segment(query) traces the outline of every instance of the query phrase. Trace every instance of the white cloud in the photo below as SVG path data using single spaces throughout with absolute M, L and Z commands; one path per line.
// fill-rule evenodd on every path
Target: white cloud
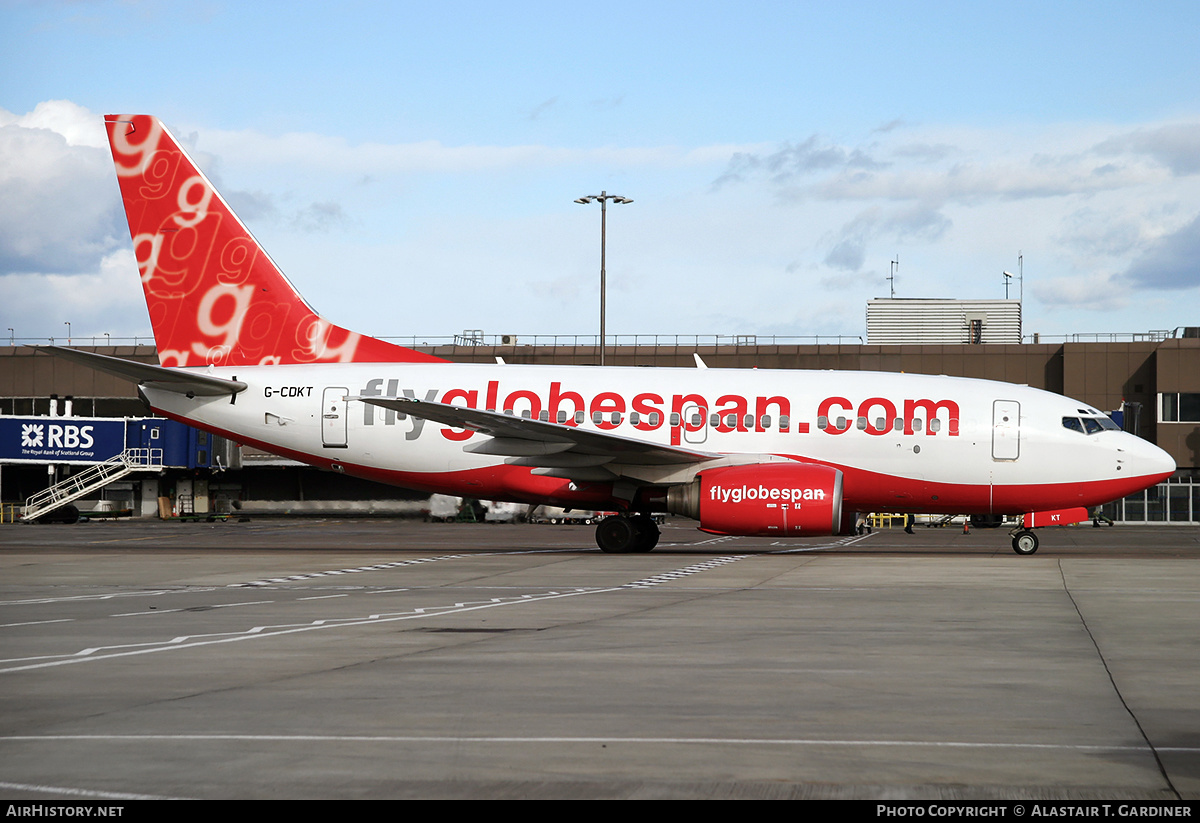
M 120 200 L 113 177 L 111 158 L 107 149 L 96 145 L 94 131 L 97 126 L 104 141 L 102 119 L 64 100 L 40 104 L 32 113 L 19 117 L 3 111 L 0 128 L 0 274 L 16 272 L 72 272 L 94 270 L 102 257 L 129 239 L 120 211 Z
M 1110 329 L 1117 309 L 1127 330 L 1182 325 L 1188 300 L 1155 302 L 1146 294 L 1153 289 L 1195 290 L 1200 174 L 1192 174 L 1194 123 L 1147 124 L 1140 128 L 1079 124 L 1010 131 L 913 126 L 900 119 L 855 140 L 809 136 L 772 144 L 677 146 L 447 146 L 439 142 L 354 144 L 335 134 L 197 130 L 187 137 L 209 175 L 309 299 L 338 323 L 378 334 L 451 333 L 467 326 L 518 334 L 595 331 L 598 215 L 569 204 L 576 196 L 605 187 L 636 199 L 608 219 L 609 333 L 862 334 L 864 301 L 887 294 L 888 261 L 900 254 L 898 296 L 1003 297 L 1000 270 L 1014 268 L 1017 249 L 1026 251 L 1026 326 L 1046 332 Z M 8 325 L 58 336 L 65 320 L 113 333 L 117 327 L 148 328 L 133 266 L 115 272 L 129 241 L 99 117 L 67 101 L 50 101 L 23 116 L 0 111 L 0 313 Z
M 371 175 L 394 173 L 478 173 L 510 169 L 555 168 L 567 166 L 596 166 L 625 168 L 654 167 L 673 168 L 723 162 L 742 147 L 727 145 L 697 147 L 661 146 L 652 147 L 620 146 L 577 148 L 536 145 L 498 146 L 448 146 L 438 141 L 397 144 L 367 143 L 353 144 L 341 137 L 312 133 L 291 133 L 275 136 L 249 131 L 206 130 L 199 138 L 199 145 L 231 162 L 267 166 L 284 166 Z
M 1127 290 L 1122 288 L 1112 275 L 1087 274 L 1065 277 L 1060 277 L 1032 285 L 1029 290 L 1052 311 L 1064 308 L 1081 308 L 1096 311 L 1111 312 L 1127 307 L 1130 298 Z
M 1200 174 L 1200 123 L 1183 122 L 1142 129 L 1123 135 L 1116 136 L 1099 144 L 1096 148 L 1097 153 L 1107 156 L 1119 156 L 1123 154 L 1145 154 L 1170 169 L 1174 175 Z
M 1186 289 L 1200 286 L 1200 216 L 1186 225 L 1162 237 L 1132 264 L 1125 274 L 1125 278 L 1134 284 L 1159 289 Z
M 116 339 L 139 336 L 146 342 L 150 327 L 148 313 L 138 284 L 138 272 L 132 249 L 123 249 L 103 257 L 94 273 L 79 273 L 70 275 L 30 273 L 0 275 L 0 323 L 6 329 L 12 327 L 16 338 L 66 339 L 69 321 L 74 342 L 95 338 L 102 343 L 106 332 Z
M 32 112 L 19 116 L 0 109 L 0 125 L 14 124 L 29 129 L 44 129 L 62 136 L 69 146 L 85 146 L 107 149 L 107 140 L 102 119 L 85 108 L 67 100 L 53 100 L 40 102 Z

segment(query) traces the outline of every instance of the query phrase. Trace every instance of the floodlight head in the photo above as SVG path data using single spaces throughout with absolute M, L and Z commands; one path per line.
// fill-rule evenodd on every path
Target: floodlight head
M 574 202 L 580 204 L 588 204 L 592 201 L 590 197 L 582 197 L 575 200 Z

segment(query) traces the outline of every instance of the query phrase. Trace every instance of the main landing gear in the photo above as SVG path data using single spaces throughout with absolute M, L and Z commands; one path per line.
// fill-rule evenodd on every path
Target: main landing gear
M 601 550 L 607 553 L 635 553 L 648 552 L 656 546 L 661 532 L 651 516 L 643 514 L 636 514 L 631 516 L 620 515 L 608 517 L 600 522 L 596 530 L 596 541 Z
M 1032 555 L 1037 551 L 1039 544 L 1038 538 L 1032 530 L 1022 529 L 1013 533 L 1012 543 L 1012 547 L 1015 552 L 1020 555 Z

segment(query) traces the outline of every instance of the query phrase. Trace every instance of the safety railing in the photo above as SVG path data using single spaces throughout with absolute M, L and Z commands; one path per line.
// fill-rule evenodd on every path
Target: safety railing
M 72 475 L 27 499 L 20 520 L 31 520 L 48 513 L 108 484 L 134 471 L 163 468 L 163 450 L 159 448 L 134 448 L 128 449 L 104 462 L 93 465 L 81 472 Z

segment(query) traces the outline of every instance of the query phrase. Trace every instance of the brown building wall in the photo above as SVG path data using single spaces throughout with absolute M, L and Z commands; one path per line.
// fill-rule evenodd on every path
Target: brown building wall
M 1200 393 L 1200 338 L 1181 338 L 1164 341 L 1156 352 L 1156 361 L 1157 392 L 1170 393 L 1177 392 Z M 1155 422 L 1154 441 L 1174 457 L 1180 467 L 1200 467 L 1200 423 L 1170 423 L 1158 422 L 1158 410 L 1153 403 L 1149 408 L 1149 419 Z
M 60 399 L 71 396 L 82 402 L 75 410 L 75 415 L 121 416 L 141 413 L 135 384 L 38 351 L 32 347 L 0 347 L 0 413 L 15 414 L 43 414 L 47 412 L 50 394 L 57 394 Z M 124 346 L 120 347 L 78 347 L 86 350 L 144 362 L 158 363 L 154 346 Z M 94 403 L 96 398 L 112 401 L 125 401 Z

